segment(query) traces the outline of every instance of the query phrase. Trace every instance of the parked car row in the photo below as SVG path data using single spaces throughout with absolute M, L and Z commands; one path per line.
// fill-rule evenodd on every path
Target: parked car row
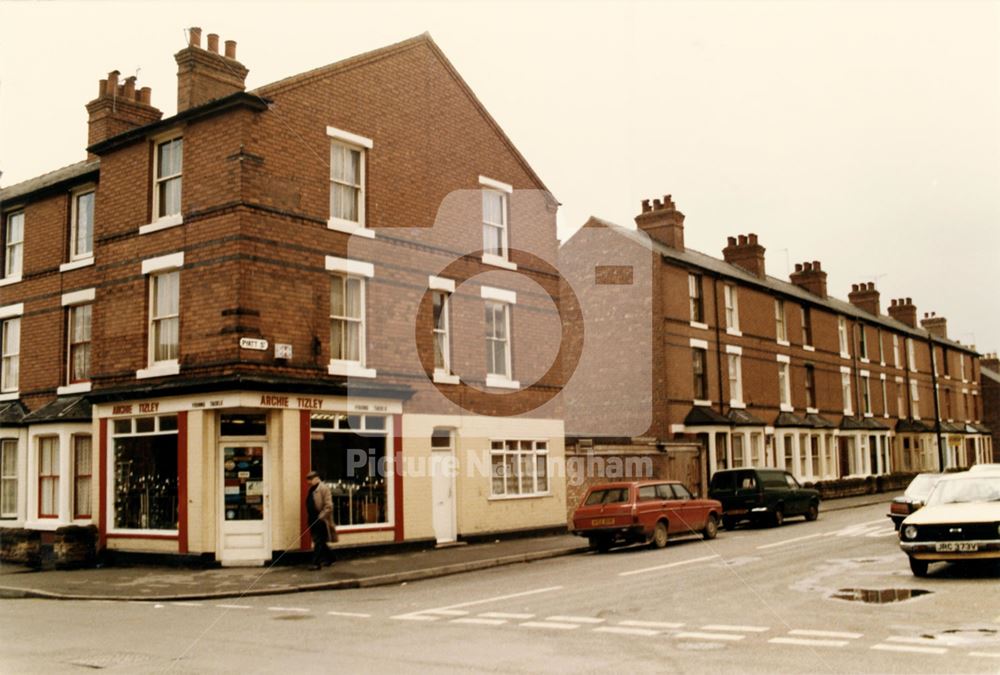
M 678 481 L 629 481 L 600 484 L 590 488 L 572 517 L 571 529 L 574 534 L 587 538 L 592 548 L 602 552 L 621 544 L 647 543 L 658 548 L 664 547 L 672 535 L 699 534 L 706 539 L 714 539 L 721 523 L 728 530 L 745 521 L 780 526 L 788 516 L 804 516 L 807 521 L 818 518 L 820 498 L 818 491 L 802 487 L 790 473 L 779 469 L 743 468 L 720 471 L 713 475 L 707 499 L 697 497 Z

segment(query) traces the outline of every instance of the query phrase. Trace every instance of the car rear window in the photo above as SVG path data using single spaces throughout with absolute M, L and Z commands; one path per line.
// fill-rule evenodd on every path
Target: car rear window
M 584 505 L 592 505 L 628 502 L 628 488 L 615 488 L 594 490 L 588 496 Z
M 639 488 L 639 501 L 648 501 L 657 500 L 657 486 L 653 485 L 643 486 Z

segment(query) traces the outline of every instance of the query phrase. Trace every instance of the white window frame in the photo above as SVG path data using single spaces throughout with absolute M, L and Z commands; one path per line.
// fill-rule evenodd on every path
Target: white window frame
M 95 476 L 94 447 L 92 435 L 88 433 L 74 433 L 69 436 L 70 468 L 70 517 L 74 520 L 89 520 L 93 519 L 95 489 L 97 485 L 94 480 Z M 81 514 L 77 513 L 78 489 L 79 480 L 84 477 L 89 480 L 90 503 L 86 513 Z M 89 455 L 89 474 L 79 474 L 78 454 L 88 455 Z M 78 441 L 86 438 L 89 445 L 88 452 L 78 453 Z
M 182 208 L 183 198 L 183 159 L 184 151 L 183 134 L 174 131 L 153 139 L 152 207 L 151 222 L 138 228 L 141 235 L 180 225 L 183 223 L 183 212 Z M 181 172 L 167 176 L 159 176 L 160 148 L 166 144 L 180 140 L 181 164 Z M 181 183 L 180 200 L 177 212 L 160 216 L 160 184 L 176 179 Z
M 843 316 L 838 316 L 838 331 L 840 354 L 841 358 L 850 358 L 849 347 L 849 343 L 846 318 Z
M 490 439 L 490 500 L 500 500 L 544 497 L 552 495 L 552 478 L 549 457 L 549 438 L 520 438 Z M 510 455 L 514 456 L 518 481 L 518 492 L 514 494 L 507 494 L 507 458 Z M 495 490 L 493 470 L 495 457 L 501 457 L 500 465 L 503 469 L 502 483 L 504 490 L 501 494 Z M 530 457 L 532 469 L 530 492 L 524 489 L 525 475 L 521 472 L 522 460 L 525 456 Z M 538 459 L 544 460 L 546 484 L 546 490 L 538 490 Z M 522 443 L 531 443 L 531 449 L 521 449 Z M 517 443 L 517 449 L 507 448 L 508 443 Z M 498 443 L 500 448 L 494 448 Z M 540 443 L 545 447 L 539 448 Z
M 442 293 L 445 297 L 445 304 L 442 310 L 445 320 L 445 344 L 444 357 L 445 365 L 443 369 L 435 367 L 432 377 L 432 382 L 444 384 L 460 384 L 460 377 L 452 373 L 451 352 L 452 335 L 450 318 L 451 298 L 455 291 L 456 285 L 455 280 L 431 275 L 428 279 L 428 288 L 433 293 Z M 432 333 L 436 335 L 438 331 L 435 326 Z M 433 323 L 433 313 L 431 319 Z
M 807 395 L 807 402 L 806 413 L 818 414 L 818 402 L 816 386 L 815 365 L 807 363 L 804 368 L 804 391 Z M 810 389 L 809 384 L 810 380 L 809 375 L 810 371 L 812 374 L 812 388 Z M 811 405 L 809 405 L 809 398 L 812 398 Z M 808 395 L 811 390 L 811 397 Z
M 74 320 L 82 308 L 89 307 L 90 315 L 88 323 L 88 339 L 86 343 L 90 352 L 93 341 L 93 303 L 79 303 L 67 306 L 65 313 L 66 327 L 66 361 L 65 380 L 66 384 L 58 388 L 57 393 L 61 394 L 88 391 L 91 389 L 90 372 L 90 357 L 88 353 L 88 365 L 85 379 L 73 380 L 73 346 L 85 343 L 73 341 L 74 329 Z
M 184 265 L 184 252 L 174 253 L 144 260 L 141 265 L 142 274 L 150 277 L 147 292 L 148 303 L 147 318 L 147 367 L 135 372 L 138 379 L 176 375 L 180 373 L 179 359 L 154 361 L 155 355 L 153 321 L 154 296 L 156 282 L 154 277 L 164 274 L 175 272 L 179 274 Z M 178 278 L 178 352 L 180 348 L 180 313 L 181 293 L 180 278 Z
M 94 254 L 94 219 L 96 204 L 96 188 L 92 185 L 88 185 L 71 192 L 71 220 L 69 250 L 68 260 L 72 262 L 93 260 Z M 77 252 L 80 232 L 79 227 L 80 210 L 79 205 L 81 199 L 91 194 L 90 233 L 90 247 L 88 251 L 81 253 Z
M 810 351 L 814 351 L 814 347 L 812 343 L 814 340 L 811 308 L 805 304 L 801 306 L 803 348 Z
M 879 377 L 881 384 L 881 388 L 883 408 L 883 417 L 887 418 L 890 417 L 888 405 L 887 380 L 885 373 L 881 373 Z
M 20 282 L 23 276 L 24 252 L 24 233 L 26 216 L 23 208 L 9 210 L 4 215 L 3 228 L 3 273 L 0 279 L 0 286 Z M 20 217 L 20 239 L 14 242 L 10 241 L 11 221 L 18 216 Z
M 730 408 L 745 408 L 742 385 L 742 348 L 731 345 L 726 345 L 728 377 L 730 396 Z
M 963 383 L 967 383 L 966 369 L 965 364 L 965 355 L 960 352 L 958 354 L 959 358 L 960 372 L 960 378 Z
M 774 304 L 774 309 L 776 332 L 776 340 L 779 345 L 789 346 L 787 320 L 787 314 L 784 299 L 775 299 Z
M 489 373 L 489 363 L 493 343 L 501 340 L 484 332 L 487 352 L 486 387 L 513 389 L 521 388 L 519 381 L 513 379 L 511 319 L 511 310 L 516 301 L 516 293 L 482 286 L 481 295 L 485 301 L 485 309 L 493 308 L 494 313 L 497 308 L 501 308 L 503 313 L 505 336 L 503 340 L 505 344 L 505 365 L 506 373 Z
M 914 342 L 912 338 L 907 337 L 906 340 L 908 367 L 911 372 L 917 372 L 917 369 L 915 361 L 915 351 Z
M 703 283 L 703 275 L 692 272 L 688 272 L 689 321 L 692 326 L 699 326 L 707 325 L 705 321 L 705 309 Z M 697 308 L 697 317 L 695 314 L 695 308 Z
M 893 343 L 893 347 L 894 367 L 898 369 L 900 368 L 900 350 L 899 337 L 897 334 L 893 334 L 892 337 Z
M 35 474 L 38 498 L 36 507 L 37 511 L 36 517 L 40 520 L 59 520 L 61 513 L 61 480 L 63 476 L 61 459 L 62 453 L 60 434 L 41 434 L 34 437 L 36 450 L 35 459 L 37 464 Z M 42 482 L 43 478 L 54 482 L 52 493 L 55 508 L 54 512 L 44 513 L 42 498 Z M 43 442 L 54 441 L 54 456 L 50 457 L 50 470 L 55 473 L 42 474 L 43 452 Z
M 859 332 L 858 346 L 859 350 L 859 357 L 862 363 L 870 363 L 869 351 L 865 324 L 858 322 L 857 325 Z
M 11 304 L 0 308 L 0 401 L 13 400 L 19 398 L 20 366 L 21 318 L 24 312 L 24 303 Z M 17 381 L 10 383 L 5 375 L 8 369 L 8 362 L 17 362 L 17 370 L 18 374 Z M 8 336 L 12 330 L 17 332 L 17 353 L 7 352 Z
M 883 332 L 881 328 L 876 328 L 876 338 L 878 341 L 878 348 L 879 360 L 880 366 L 886 366 L 885 358 L 883 336 Z
M 853 395 L 851 381 L 851 372 L 849 367 L 841 367 L 841 385 L 843 404 L 843 413 L 848 416 L 853 415 Z
M 904 419 L 906 416 L 906 394 L 904 380 L 902 377 L 897 376 L 895 379 L 897 399 L 897 415 L 899 419 Z
M 778 378 L 780 410 L 784 412 L 793 412 L 794 408 L 792 404 L 791 393 L 791 381 L 790 356 L 779 354 L 775 356 L 778 363 Z
M 917 381 L 910 379 L 910 398 L 912 417 L 913 419 L 917 420 L 921 419 L 919 409 L 919 386 Z
M 726 332 L 731 335 L 741 336 L 742 333 L 740 328 L 738 294 L 738 286 L 734 284 L 724 284 L 724 299 L 726 326 Z
M 357 134 L 330 126 L 326 126 L 327 136 L 331 139 L 328 156 L 330 167 L 329 176 L 330 188 L 328 206 L 329 214 L 327 224 L 328 229 L 369 238 L 375 238 L 375 232 L 367 227 L 366 203 L 367 199 L 367 153 L 374 148 L 374 140 Z M 353 221 L 335 217 L 332 210 L 334 180 L 332 174 L 332 153 L 334 144 L 359 152 L 359 184 L 350 186 L 358 190 L 358 221 Z M 335 181 L 339 184 L 348 185 L 340 181 Z
M 513 191 L 512 185 L 480 175 L 479 180 L 483 201 L 488 193 L 495 193 L 501 195 L 503 223 L 488 223 L 481 217 L 482 232 L 484 235 L 486 227 L 495 227 L 501 229 L 501 254 L 488 253 L 485 249 L 485 235 L 483 239 L 483 250 L 482 263 L 510 270 L 517 270 L 517 265 L 510 260 L 510 201 Z
M 865 371 L 860 372 L 862 391 L 862 412 L 865 417 L 872 417 L 873 415 L 870 386 L 870 374 Z
M 18 438 L 4 437 L 0 439 L 0 519 L 7 520 L 16 520 L 19 515 L 20 476 L 19 469 L 20 462 L 19 451 L 20 443 Z M 12 504 L 4 503 L 2 498 L 3 492 L 3 487 L 13 481 L 14 486 Z M 9 452 L 13 457 L 13 473 L 4 472 L 4 459 Z
M 161 430 L 161 417 L 177 417 L 178 413 L 165 413 L 155 415 L 143 415 L 139 417 L 151 417 L 155 419 L 153 431 L 141 432 L 136 431 L 136 417 L 120 417 L 111 419 L 108 424 L 107 435 L 108 458 L 105 476 L 106 484 L 108 488 L 100 497 L 104 502 L 108 517 L 107 532 L 112 535 L 161 535 L 171 537 L 179 536 L 179 529 L 123 528 L 115 527 L 117 516 L 115 499 L 117 487 L 115 445 L 114 438 L 119 437 L 129 438 L 141 436 L 162 436 L 173 435 L 177 437 L 177 443 L 181 442 L 180 436 L 179 417 L 178 418 L 178 428 L 171 430 Z M 115 423 L 122 420 L 129 420 L 132 429 L 127 433 L 118 434 L 115 430 Z M 178 466 L 178 474 L 182 470 Z

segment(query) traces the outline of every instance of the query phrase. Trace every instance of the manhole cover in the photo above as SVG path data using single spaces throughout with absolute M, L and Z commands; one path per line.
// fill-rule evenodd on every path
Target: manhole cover
M 290 615 L 282 615 L 274 617 L 276 621 L 277 620 L 282 620 L 289 621 L 311 619 L 315 617 L 303 614 L 292 614 Z
M 931 593 L 931 591 L 916 589 L 897 588 L 887 589 L 849 589 L 840 589 L 830 596 L 837 599 L 874 604 L 884 604 L 903 601 Z

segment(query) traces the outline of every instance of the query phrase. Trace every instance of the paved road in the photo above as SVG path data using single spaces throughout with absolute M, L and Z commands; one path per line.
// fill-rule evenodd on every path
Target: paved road
M 930 579 L 913 579 L 881 505 L 821 515 L 816 523 L 793 521 L 778 529 L 745 529 L 721 533 L 717 540 L 677 539 L 663 551 L 633 548 L 520 565 L 392 587 L 190 603 L 133 603 L 9 600 L 0 604 L 0 661 L 4 672 L 69 672 L 90 667 L 136 672 L 272 671 L 276 670 L 377 672 L 554 671 L 591 672 L 749 672 L 1000 673 L 1000 572 L 995 568 L 933 567 Z M 880 604 L 832 598 L 842 589 L 915 589 L 929 592 L 909 600 Z

